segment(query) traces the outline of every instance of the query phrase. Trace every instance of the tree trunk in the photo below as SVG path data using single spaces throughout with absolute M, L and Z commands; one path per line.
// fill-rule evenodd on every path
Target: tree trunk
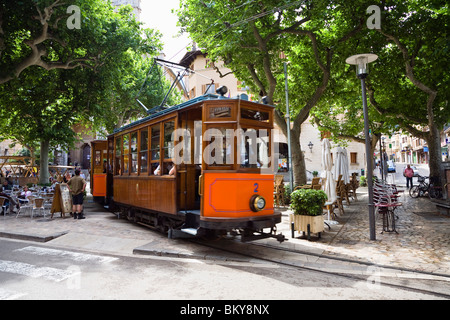
M 48 171 L 49 157 L 48 158 L 49 151 L 50 141 L 46 140 L 42 140 L 40 143 L 40 157 L 39 184 L 45 184 L 49 183 L 49 169 Z
M 297 125 L 298 129 L 294 128 L 291 131 L 291 145 L 290 143 L 292 157 L 290 165 L 290 170 L 293 170 L 294 181 L 293 182 L 293 186 L 297 186 L 299 185 L 306 184 L 306 170 L 304 157 L 301 149 L 300 140 L 301 127 Z M 275 121 L 278 126 L 286 138 L 287 140 L 287 130 L 288 130 L 286 122 L 283 116 L 277 110 L 275 113 Z
M 425 135 L 428 147 L 430 176 L 430 181 L 436 184 L 443 185 L 444 181 L 441 177 L 445 177 L 444 173 L 442 170 L 441 146 L 440 139 L 440 134 L 436 124 L 434 124 L 428 128 L 430 129 L 429 134 Z M 436 181 L 432 181 L 435 179 Z
M 296 186 L 306 184 L 307 180 L 306 169 L 304 155 L 301 149 L 300 138 L 301 132 L 301 128 L 291 129 L 291 144 L 292 162 L 292 166 L 294 178 L 294 182 L 293 185 Z

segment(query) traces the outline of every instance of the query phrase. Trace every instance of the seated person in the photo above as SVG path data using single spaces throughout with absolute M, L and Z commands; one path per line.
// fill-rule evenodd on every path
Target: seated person
M 0 187 L 0 196 L 3 197 L 7 198 L 8 200 L 5 201 L 4 205 L 9 206 L 9 210 L 10 214 L 13 214 L 14 212 L 14 208 L 15 206 L 18 210 L 20 208 L 19 204 L 15 202 L 13 198 L 12 198 L 8 195 L 4 193 L 3 194 L 3 189 L 4 188 Z
M 3 182 L 3 190 L 12 190 L 12 183 L 8 180 L 10 179 L 5 179 Z
M 169 172 L 169 175 L 176 175 L 176 165 L 172 163 L 172 167 Z
M 29 191 L 27 186 L 24 186 L 24 188 L 20 195 L 18 197 L 20 202 L 21 199 L 25 199 L 32 194 L 31 191 Z
M 168 174 L 171 175 L 176 175 L 176 165 L 172 163 L 172 165 L 171 169 L 170 169 Z M 160 175 L 161 171 L 161 169 L 159 165 L 158 166 L 154 171 L 154 175 Z M 165 170 L 168 170 L 167 169 L 167 167 L 166 165 L 164 165 Z M 168 173 L 167 172 L 168 171 L 164 171 L 166 172 L 162 174 L 166 174 Z

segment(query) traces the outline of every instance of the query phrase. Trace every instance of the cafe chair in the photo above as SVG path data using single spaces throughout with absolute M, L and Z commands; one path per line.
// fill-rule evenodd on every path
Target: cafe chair
M 31 218 L 33 218 L 33 215 L 34 211 L 38 210 L 42 210 L 44 218 L 45 218 L 45 214 L 44 201 L 46 199 L 42 198 L 35 198 L 33 202 L 32 212 L 31 214 Z

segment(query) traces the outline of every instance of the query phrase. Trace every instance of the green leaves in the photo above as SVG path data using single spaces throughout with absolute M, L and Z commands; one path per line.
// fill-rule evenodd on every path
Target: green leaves
M 16 138 L 23 144 L 30 144 L 37 140 L 51 141 L 53 145 L 70 145 L 77 138 L 71 128 L 76 124 L 83 123 L 92 129 L 105 128 L 111 129 L 119 122 L 128 120 L 122 116 L 139 116 L 134 99 L 149 69 L 150 63 L 145 55 L 155 56 L 161 48 L 160 33 L 151 29 L 144 30 L 139 22 L 131 17 L 132 7 L 126 6 L 116 9 L 105 0 L 76 0 L 69 3 L 79 7 L 81 15 L 80 29 L 68 29 L 65 20 L 70 16 L 66 12 L 68 4 L 62 4 L 54 0 L 49 0 L 36 2 L 29 0 L 17 5 L 10 1 L 0 0 L 0 25 L 3 31 L 0 35 L 0 39 L 4 39 L 5 46 L 0 55 L 0 106 L 3 122 L 10 126 L 0 126 L 0 135 Z M 147 91 L 148 97 L 141 97 L 142 101 L 158 100 L 153 93 Z M 119 121 L 117 115 L 122 117 Z
M 323 190 L 305 189 L 298 189 L 291 193 L 291 203 L 290 207 L 294 212 L 294 214 L 303 215 L 317 216 L 323 214 L 323 207 L 327 199 L 327 195 Z

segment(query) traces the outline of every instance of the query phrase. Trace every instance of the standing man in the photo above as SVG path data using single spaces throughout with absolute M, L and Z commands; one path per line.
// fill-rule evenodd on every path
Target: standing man
M 67 183 L 72 194 L 72 201 L 73 205 L 74 219 L 85 219 L 83 212 L 83 203 L 84 193 L 86 186 L 86 182 L 80 175 L 81 170 L 77 168 L 75 171 L 75 176 L 70 179 Z
M 413 170 L 410 166 L 409 164 L 408 164 L 404 171 L 404 175 L 406 178 L 406 186 L 407 188 L 411 188 L 413 187 L 413 183 L 412 179 L 414 175 L 414 171 Z

